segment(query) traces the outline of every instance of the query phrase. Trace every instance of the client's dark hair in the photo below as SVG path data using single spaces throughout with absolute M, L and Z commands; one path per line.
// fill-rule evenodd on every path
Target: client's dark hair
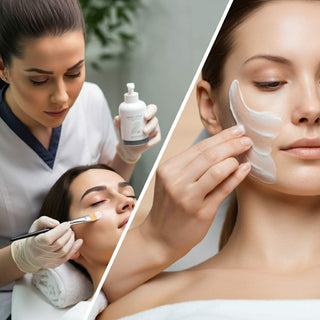
M 104 164 L 94 164 L 92 165 L 78 166 L 70 169 L 63 174 L 55 183 L 51 188 L 47 194 L 40 210 L 39 216 L 48 216 L 57 220 L 63 222 L 70 220 L 69 215 L 69 211 L 72 199 L 69 189 L 71 184 L 75 178 L 84 172 L 93 169 L 102 169 L 111 171 L 116 172 L 115 170 L 108 166 Z

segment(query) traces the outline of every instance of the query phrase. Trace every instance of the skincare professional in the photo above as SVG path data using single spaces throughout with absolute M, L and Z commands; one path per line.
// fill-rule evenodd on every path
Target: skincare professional
M 43 267 L 54 267 L 66 261 L 78 251 L 82 243 L 81 239 L 75 241 L 73 231 L 67 223 L 60 224 L 55 220 L 44 217 L 36 220 L 43 198 L 55 181 L 68 169 L 77 165 L 100 163 L 107 164 L 128 180 L 136 163 L 143 152 L 160 141 L 160 133 L 154 105 L 148 106 L 145 115 L 146 125 L 143 132 L 149 137 L 148 143 L 140 146 L 127 146 L 117 139 L 109 108 L 101 90 L 94 84 L 85 82 L 85 29 L 81 9 L 77 0 L 58 1 L 54 0 L 1 0 L 0 5 L 0 170 L 0 241 L 0 287 L 6 286 L 27 272 L 35 272 Z M 31 225 L 33 230 L 49 227 L 55 227 L 45 234 L 15 242 L 9 246 L 10 237 L 27 232 Z M 6 287 L 0 291 L 0 319 L 6 319 L 9 314 L 10 304 L 10 288 Z M 115 125 L 119 128 L 121 119 L 116 118 Z

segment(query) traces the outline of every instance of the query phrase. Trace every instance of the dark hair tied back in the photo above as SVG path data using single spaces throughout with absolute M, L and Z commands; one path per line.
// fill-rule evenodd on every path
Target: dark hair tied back
M 21 57 L 23 53 L 23 42 L 29 38 L 37 38 L 43 36 L 54 36 L 61 35 L 69 31 L 82 30 L 85 37 L 85 27 L 82 12 L 78 0 L 0 0 L 0 52 L 4 65 L 9 66 L 11 63 L 12 56 Z M 4 81 L 0 80 L 0 87 L 4 86 Z

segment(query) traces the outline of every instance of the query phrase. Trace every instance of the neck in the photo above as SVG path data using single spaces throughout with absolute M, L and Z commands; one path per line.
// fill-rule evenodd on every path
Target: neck
M 100 264 L 96 263 L 94 264 L 83 264 L 88 272 L 92 280 L 93 284 L 94 292 L 95 292 L 99 284 L 103 274 L 106 268 L 106 265 L 104 264 Z
M 282 194 L 262 190 L 247 179 L 238 189 L 237 196 L 239 205 L 237 221 L 232 234 L 226 246 L 218 256 L 226 258 L 230 266 L 258 268 L 282 271 L 299 270 L 313 267 L 320 263 L 320 205 L 319 196 L 301 197 Z
M 4 100 L 7 105 L 15 116 L 26 126 L 37 140 L 47 149 L 49 149 L 51 137 L 52 135 L 52 128 L 46 127 L 42 125 L 28 116 L 22 109 L 18 107 L 12 98 L 12 95 L 10 86 L 9 86 L 6 91 L 4 96 Z

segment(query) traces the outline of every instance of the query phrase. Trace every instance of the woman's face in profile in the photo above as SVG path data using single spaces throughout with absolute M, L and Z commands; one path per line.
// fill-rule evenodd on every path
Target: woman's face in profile
M 92 261 L 107 262 L 106 259 L 110 259 L 113 251 L 127 223 L 136 201 L 133 188 L 120 176 L 116 173 L 108 170 L 100 169 L 91 169 L 84 172 L 74 179 L 70 187 L 70 192 L 72 199 L 70 210 L 70 219 L 78 218 L 99 211 L 102 215 L 101 219 L 94 222 L 76 225 L 72 226 L 77 238 L 82 238 L 84 243 L 80 250 L 81 255 L 85 256 Z
M 320 1 L 281 1 L 269 1 L 250 15 L 235 31 L 233 35 L 234 42 L 232 50 L 226 62 L 224 70 L 224 81 L 218 96 L 218 117 L 222 124 L 230 122 L 230 115 L 223 111 L 229 107 L 228 93 L 231 83 L 238 79 L 245 104 L 254 111 L 270 113 L 281 120 L 278 136 L 271 143 L 271 156 L 276 168 L 276 182 L 268 186 L 286 193 L 310 195 L 319 194 L 320 186 L 319 176 L 320 172 L 320 39 L 318 33 L 320 29 Z

